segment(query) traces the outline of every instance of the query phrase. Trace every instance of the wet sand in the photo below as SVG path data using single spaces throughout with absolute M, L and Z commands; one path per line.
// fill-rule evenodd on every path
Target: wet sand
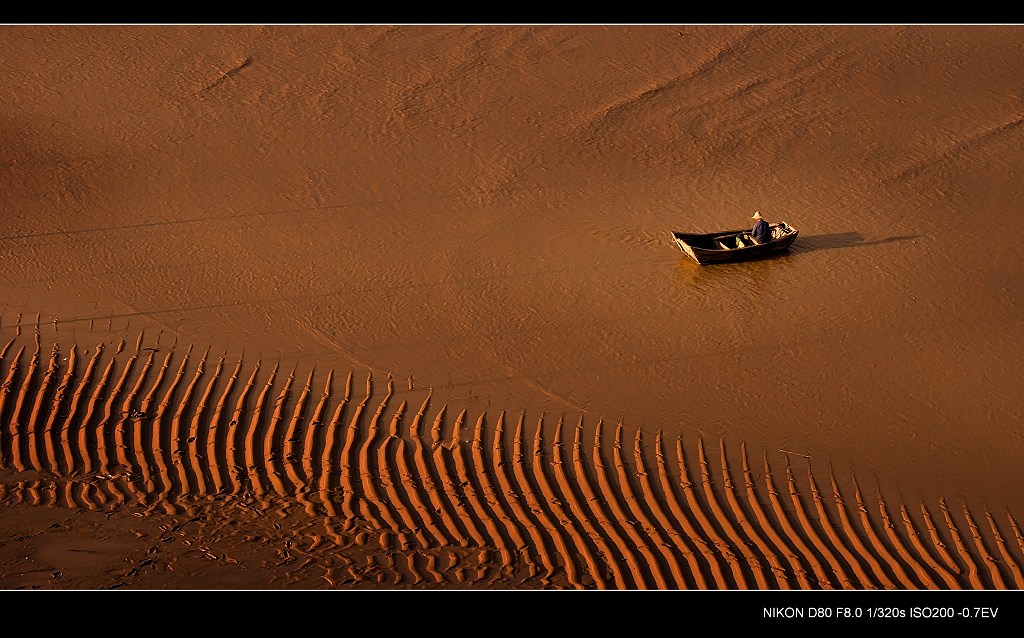
M 1021 264 L 1010 238 L 1020 190 L 1020 26 L 14 26 L 0 30 L 6 74 L 4 129 L 2 368 L 3 583 L 4 588 L 1018 589 L 1022 559 L 1020 471 Z M 753 263 L 698 266 L 672 245 L 670 231 L 705 232 L 746 227 L 754 210 L 801 230 L 790 253 Z

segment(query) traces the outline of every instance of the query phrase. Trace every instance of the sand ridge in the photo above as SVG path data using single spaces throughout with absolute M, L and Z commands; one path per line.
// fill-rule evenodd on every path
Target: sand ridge
M 1019 217 L 1021 28 L 1011 25 L 225 25 L 8 25 L 0 30 L 4 86 L 0 243 L 0 384 L 1 578 L 9 588 L 234 587 L 795 590 L 1019 588 L 1022 430 L 1019 363 L 1023 358 L 1020 251 L 1007 234 Z M 801 232 L 788 254 L 756 262 L 700 268 L 669 242 L 669 231 L 708 232 L 744 227 L 754 209 Z
M 308 542 L 307 565 L 317 565 L 326 587 L 381 585 L 415 588 L 717 589 L 1020 589 L 1024 544 L 1014 516 L 972 511 L 965 504 L 957 515 L 947 501 L 914 504 L 885 502 L 880 491 L 873 506 L 855 481 L 853 493 L 843 492 L 831 471 L 826 495 L 811 459 L 763 451 L 763 470 L 753 469 L 744 442 L 739 442 L 742 467 L 730 467 L 724 438 L 716 462 L 703 435 L 668 440 L 659 432 L 650 446 L 642 444 L 642 431 L 598 421 L 589 445 L 582 439 L 584 416 L 573 426 L 544 413 L 532 418 L 505 409 L 476 415 L 435 399 L 428 388 L 413 414 L 408 397 L 394 406 L 396 380 L 367 373 L 362 396 L 354 395 L 354 373 L 348 371 L 339 397 L 333 369 L 319 377 L 312 368 L 297 385 L 296 371 L 256 361 L 226 361 L 190 345 L 149 343 L 143 330 L 131 346 L 121 337 L 113 348 L 44 343 L 39 327 L 22 333 L 21 325 L 0 352 L 6 374 L 0 399 L 0 468 L 9 474 L 2 502 L 95 512 L 134 512 L 136 516 L 176 516 L 214 526 L 229 524 L 238 509 L 287 519 L 292 540 L 281 549 Z M 373 569 L 365 573 L 346 552 L 362 553 Z M 311 401 L 316 385 L 323 388 L 315 404 Z M 775 482 L 781 466 L 786 482 Z M 133 587 L 130 577 L 117 587 Z

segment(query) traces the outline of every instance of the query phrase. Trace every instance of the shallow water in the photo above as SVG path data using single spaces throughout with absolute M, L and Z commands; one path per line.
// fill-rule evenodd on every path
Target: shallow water
M 701 435 L 810 457 L 845 480 L 876 481 L 909 500 L 946 496 L 1024 512 L 1019 463 L 1024 447 L 1018 361 L 1022 359 L 1021 261 L 1012 235 L 1020 196 L 1022 28 L 1014 26 L 686 26 L 348 27 L 3 27 L 0 54 L 5 66 L 3 230 L 3 335 L 9 335 L 18 313 L 84 345 L 143 327 L 171 339 L 296 365 L 391 374 L 407 388 L 432 387 L 444 400 L 474 410 L 561 414 L 687 437 Z M 746 226 L 754 209 L 801 230 L 790 254 L 751 263 L 698 267 L 671 243 L 670 230 L 705 232 Z

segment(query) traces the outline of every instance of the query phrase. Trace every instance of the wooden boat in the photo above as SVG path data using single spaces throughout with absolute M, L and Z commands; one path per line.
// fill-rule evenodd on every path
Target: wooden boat
M 699 264 L 706 264 L 739 261 L 759 258 L 783 251 L 788 250 L 798 235 L 798 231 L 783 221 L 776 224 L 770 224 L 771 240 L 763 244 L 759 244 L 754 241 L 749 230 L 733 230 L 714 233 L 693 234 L 672 231 L 673 240 L 680 249 Z

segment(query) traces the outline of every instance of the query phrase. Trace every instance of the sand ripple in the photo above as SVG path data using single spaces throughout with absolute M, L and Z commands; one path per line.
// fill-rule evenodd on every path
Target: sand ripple
M 339 390 L 335 371 L 299 373 L 260 361 L 232 360 L 178 344 L 150 347 L 141 332 L 132 349 L 123 340 L 112 348 L 50 343 L 48 359 L 39 332 L 22 335 L 20 330 L 0 352 L 6 372 L 0 394 L 0 459 L 18 480 L 3 485 L 3 502 L 104 511 L 136 509 L 146 515 L 188 515 L 212 529 L 222 529 L 241 515 L 273 513 L 288 525 L 282 553 L 302 545 L 308 570 L 322 572 L 323 586 L 631 589 L 1020 589 L 1024 542 L 1013 515 L 955 509 L 946 502 L 907 504 L 867 498 L 856 482 L 852 494 L 843 492 L 829 469 L 828 492 L 810 461 L 788 453 L 772 459 L 767 449 L 755 465 L 740 441 L 741 468 L 730 466 L 726 440 L 719 440 L 717 462 L 705 437 L 644 440 L 640 431 L 597 420 L 586 442 L 584 422 L 498 410 L 474 415 L 435 400 L 432 391 L 398 392 L 393 379 L 367 375 L 360 385 L 350 371 Z

